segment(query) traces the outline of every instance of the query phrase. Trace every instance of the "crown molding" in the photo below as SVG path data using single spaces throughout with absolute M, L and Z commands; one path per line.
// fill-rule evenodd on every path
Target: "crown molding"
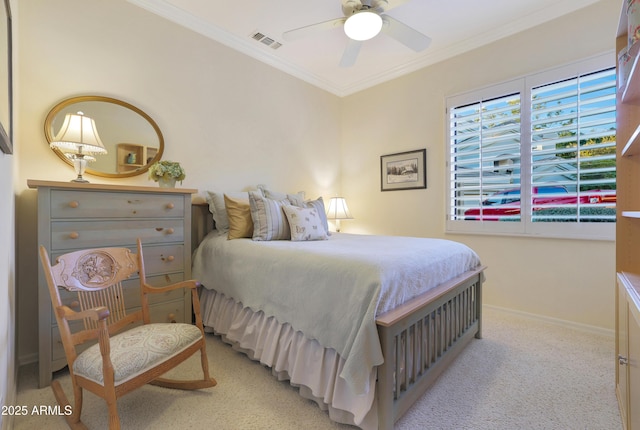
M 467 52 L 539 25 L 603 0 L 562 0 L 552 7 L 541 10 L 484 33 L 437 50 L 430 51 L 415 60 L 384 72 L 369 76 L 346 86 L 342 86 L 265 51 L 263 47 L 234 35 L 163 0 L 127 0 L 128 2 L 211 39 L 321 89 L 340 97 L 344 97 L 394 79 Z

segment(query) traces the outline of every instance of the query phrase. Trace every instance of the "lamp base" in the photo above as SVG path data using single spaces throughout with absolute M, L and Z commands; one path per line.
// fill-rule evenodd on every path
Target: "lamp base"
M 76 179 L 72 180 L 72 182 L 86 183 L 90 182 L 82 178 L 87 164 L 87 160 L 82 152 L 74 155 L 73 159 L 73 163 L 75 171 L 77 175 Z

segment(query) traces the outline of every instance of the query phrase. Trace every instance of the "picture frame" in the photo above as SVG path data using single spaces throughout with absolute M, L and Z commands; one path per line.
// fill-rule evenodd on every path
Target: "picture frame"
M 12 136 L 13 110 L 12 59 L 12 18 L 10 4 L 10 0 L 3 0 L 3 5 L 0 5 L 0 45 L 8 47 L 6 51 L 7 55 L 0 57 L 0 150 L 6 154 L 12 154 L 14 149 Z M 1 53 L 5 49 L 0 49 Z
M 426 172 L 426 149 L 419 149 L 410 151 L 380 156 L 381 182 L 381 191 L 388 191 L 418 189 L 427 189 Z

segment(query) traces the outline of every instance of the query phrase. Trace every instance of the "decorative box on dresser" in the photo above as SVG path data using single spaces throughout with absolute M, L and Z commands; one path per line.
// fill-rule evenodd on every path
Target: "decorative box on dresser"
M 144 247 L 145 267 L 148 282 L 157 287 L 191 278 L 191 195 L 198 190 L 191 189 L 125 186 L 100 184 L 28 180 L 28 187 L 38 189 L 38 243 L 45 246 L 52 260 L 62 254 L 80 249 L 102 247 L 128 247 L 135 251 L 137 237 L 141 239 Z M 42 268 L 38 260 L 39 376 L 39 387 L 50 385 L 52 373 L 67 365 Z M 192 309 L 190 294 L 181 289 L 150 298 L 152 322 L 191 322 Z M 124 284 L 124 294 L 128 295 L 127 302 L 134 310 L 140 301 L 137 279 L 133 279 Z M 63 301 L 73 309 L 78 305 L 73 293 L 61 293 Z
M 617 213 L 616 238 L 616 267 L 617 275 L 616 298 L 616 392 L 624 428 L 628 430 L 640 430 L 640 234 L 640 63 L 639 57 L 640 41 L 629 46 L 629 68 L 622 67 L 622 62 L 618 61 L 617 128 Z M 617 53 L 628 47 L 627 0 L 623 1 L 616 42 Z

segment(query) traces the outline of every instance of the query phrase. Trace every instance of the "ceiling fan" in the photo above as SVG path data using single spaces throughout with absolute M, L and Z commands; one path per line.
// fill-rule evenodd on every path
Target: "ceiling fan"
M 392 0 L 393 4 L 391 7 L 388 0 L 342 0 L 342 9 L 344 17 L 318 23 L 287 31 L 283 35 L 284 40 L 293 41 L 306 37 L 321 31 L 329 30 L 338 26 L 344 26 L 344 30 L 348 37 L 348 42 L 340 62 L 340 67 L 351 67 L 355 62 L 363 42 L 372 38 L 381 32 L 395 39 L 414 51 L 419 52 L 427 48 L 431 41 L 429 37 L 386 14 L 387 11 L 399 5 L 407 2 L 409 0 Z

